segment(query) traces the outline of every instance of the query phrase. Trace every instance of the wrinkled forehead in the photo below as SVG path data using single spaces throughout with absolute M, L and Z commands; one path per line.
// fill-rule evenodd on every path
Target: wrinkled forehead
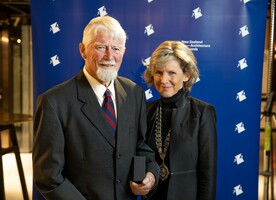
M 90 43 L 98 39 L 99 39 L 99 37 L 107 37 L 118 41 L 123 46 L 125 46 L 126 40 L 126 34 L 124 30 L 119 26 L 115 24 L 110 25 L 110 24 L 107 25 L 103 24 L 99 23 L 101 24 L 92 24 L 87 26 L 85 32 L 84 30 L 84 35 L 83 42 L 88 45 Z
M 109 45 L 119 45 L 124 47 L 125 46 L 125 42 L 123 38 L 119 35 L 114 34 L 113 32 L 109 32 L 101 30 L 99 30 L 96 34 L 94 38 L 91 42 L 92 43 L 104 44 Z
M 113 39 L 114 40 L 120 41 L 121 43 L 125 44 L 126 38 L 126 36 L 124 30 L 122 28 L 118 27 L 115 26 L 111 27 L 101 25 L 97 25 L 99 26 L 91 27 L 91 35 L 95 37 L 99 35 L 104 35 L 108 37 Z

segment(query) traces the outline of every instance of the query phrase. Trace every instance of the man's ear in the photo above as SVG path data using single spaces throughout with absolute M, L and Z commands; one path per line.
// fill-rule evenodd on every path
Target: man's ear
M 82 43 L 79 44 L 79 49 L 80 53 L 84 60 L 85 59 L 86 59 L 85 49 L 85 45 Z

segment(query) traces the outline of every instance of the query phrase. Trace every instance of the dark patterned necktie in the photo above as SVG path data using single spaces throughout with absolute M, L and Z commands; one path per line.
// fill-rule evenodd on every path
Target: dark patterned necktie
M 116 134 L 116 128 L 117 124 L 116 123 L 116 119 L 114 105 L 113 101 L 111 97 L 111 93 L 109 89 L 107 89 L 104 94 L 104 98 L 102 106 L 103 112 L 106 119 L 115 138 Z

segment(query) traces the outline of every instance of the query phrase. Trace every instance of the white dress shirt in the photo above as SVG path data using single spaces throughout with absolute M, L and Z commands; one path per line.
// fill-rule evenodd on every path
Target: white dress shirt
M 100 106 L 102 107 L 103 102 L 104 98 L 104 94 L 107 88 L 110 90 L 112 99 L 114 103 L 115 115 L 117 116 L 116 100 L 115 95 L 114 80 L 112 80 L 108 87 L 105 86 L 99 82 L 88 73 L 85 67 L 83 69 L 84 74 L 91 86 L 96 95 Z

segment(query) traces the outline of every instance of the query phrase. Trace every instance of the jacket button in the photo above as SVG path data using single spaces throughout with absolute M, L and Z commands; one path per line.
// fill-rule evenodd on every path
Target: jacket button
M 116 181 L 117 184 L 120 184 L 121 181 L 118 179 Z
M 120 154 L 116 154 L 116 158 L 119 159 L 120 159 Z

